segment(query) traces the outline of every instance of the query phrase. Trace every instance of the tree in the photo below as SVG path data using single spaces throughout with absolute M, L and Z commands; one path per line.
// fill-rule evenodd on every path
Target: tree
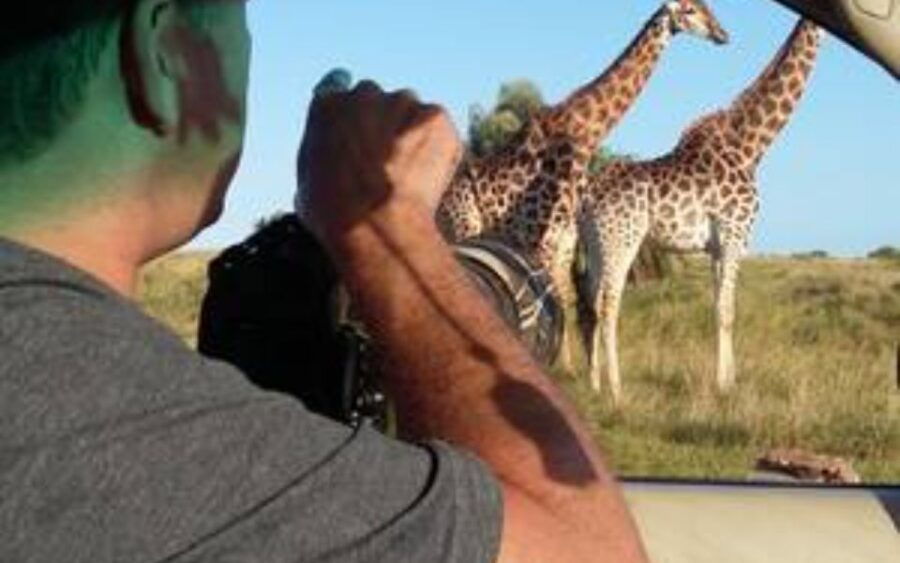
M 522 79 L 501 84 L 495 107 L 488 113 L 481 106 L 476 104 L 470 107 L 469 116 L 469 151 L 476 156 L 486 156 L 497 152 L 506 146 L 534 114 L 544 106 L 542 94 L 535 84 L 527 80 Z
M 825 259 L 829 258 L 829 253 L 824 250 L 814 250 L 810 251 L 794 253 L 792 257 L 799 260 Z
M 869 253 L 868 256 L 871 259 L 877 259 L 900 260 L 900 247 L 888 246 L 883 246 Z
M 534 83 L 526 79 L 521 79 L 502 84 L 498 96 L 497 111 L 508 111 L 515 115 L 521 123 L 524 123 L 544 107 L 543 95 Z

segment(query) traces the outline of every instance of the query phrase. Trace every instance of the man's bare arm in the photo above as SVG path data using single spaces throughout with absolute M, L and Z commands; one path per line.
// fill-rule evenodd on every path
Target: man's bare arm
M 470 283 L 435 227 L 432 211 L 455 164 L 460 144 L 445 112 L 419 104 L 406 94 L 386 96 L 369 82 L 350 92 L 314 106 L 300 164 L 309 192 L 307 216 L 332 253 L 370 329 L 384 348 L 387 364 L 387 384 L 397 407 L 401 432 L 410 439 L 440 438 L 473 451 L 494 470 L 503 487 L 505 511 L 500 562 L 643 561 L 641 545 L 616 483 L 571 406 Z M 329 130 L 315 130 L 328 122 Z

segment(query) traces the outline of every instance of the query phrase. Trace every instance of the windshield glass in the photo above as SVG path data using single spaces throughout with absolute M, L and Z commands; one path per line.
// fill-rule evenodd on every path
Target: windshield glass
M 817 52 L 809 37 L 794 34 L 798 16 L 771 2 L 709 2 L 705 9 L 667 16 L 664 45 L 647 47 L 630 65 L 619 91 L 621 117 L 599 141 L 587 185 L 595 186 L 574 271 L 579 301 L 568 306 L 574 369 L 556 368 L 554 372 L 587 417 L 616 470 L 627 477 L 763 478 L 758 469 L 780 463 L 812 465 L 817 476 L 836 466 L 847 480 L 900 484 L 900 232 L 898 228 L 900 116 L 897 84 L 881 68 L 828 35 Z M 254 41 L 246 147 L 223 218 L 182 253 L 151 268 L 144 283 L 145 304 L 192 342 L 207 260 L 214 252 L 246 237 L 260 219 L 292 207 L 295 153 L 313 86 L 329 69 L 342 66 L 387 88 L 411 87 L 423 98 L 447 106 L 473 154 L 483 157 L 502 150 L 542 107 L 562 103 L 603 74 L 629 47 L 647 39 L 661 10 L 659 2 L 474 2 L 357 2 L 334 0 L 323 3 L 257 2 L 248 4 Z M 605 318 L 615 313 L 614 255 L 633 265 L 622 284 L 617 336 L 612 348 L 604 337 Z M 575 318 L 579 308 L 595 316 L 599 392 L 592 385 L 587 350 L 593 333 Z M 732 153 L 714 139 L 729 139 L 725 123 L 744 136 Z M 612 363 L 618 366 L 621 392 L 616 402 L 609 376 Z M 726 107 L 740 110 L 723 117 L 700 119 Z M 735 306 L 730 317 L 728 290 L 733 281 Z M 602 110 L 583 108 L 586 117 Z

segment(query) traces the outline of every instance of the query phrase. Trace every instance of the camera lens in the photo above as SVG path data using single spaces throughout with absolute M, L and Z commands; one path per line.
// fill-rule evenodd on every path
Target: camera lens
M 474 239 L 456 245 L 456 256 L 473 281 L 493 306 L 495 310 L 505 321 L 538 360 L 548 365 L 554 362 L 559 352 L 563 326 L 562 310 L 554 296 L 550 279 L 546 272 L 528 262 L 524 257 L 502 242 L 491 239 Z

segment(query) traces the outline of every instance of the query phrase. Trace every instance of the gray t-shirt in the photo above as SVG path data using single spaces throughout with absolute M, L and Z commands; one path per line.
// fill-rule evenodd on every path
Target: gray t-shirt
M 393 441 L 369 429 L 354 431 L 308 412 L 292 399 L 253 387 L 237 370 L 194 353 L 173 334 L 85 274 L 43 254 L 0 240 L 0 562 L 196 562 L 494 562 L 498 551 L 502 514 L 499 487 L 477 459 L 439 443 L 416 446 Z

